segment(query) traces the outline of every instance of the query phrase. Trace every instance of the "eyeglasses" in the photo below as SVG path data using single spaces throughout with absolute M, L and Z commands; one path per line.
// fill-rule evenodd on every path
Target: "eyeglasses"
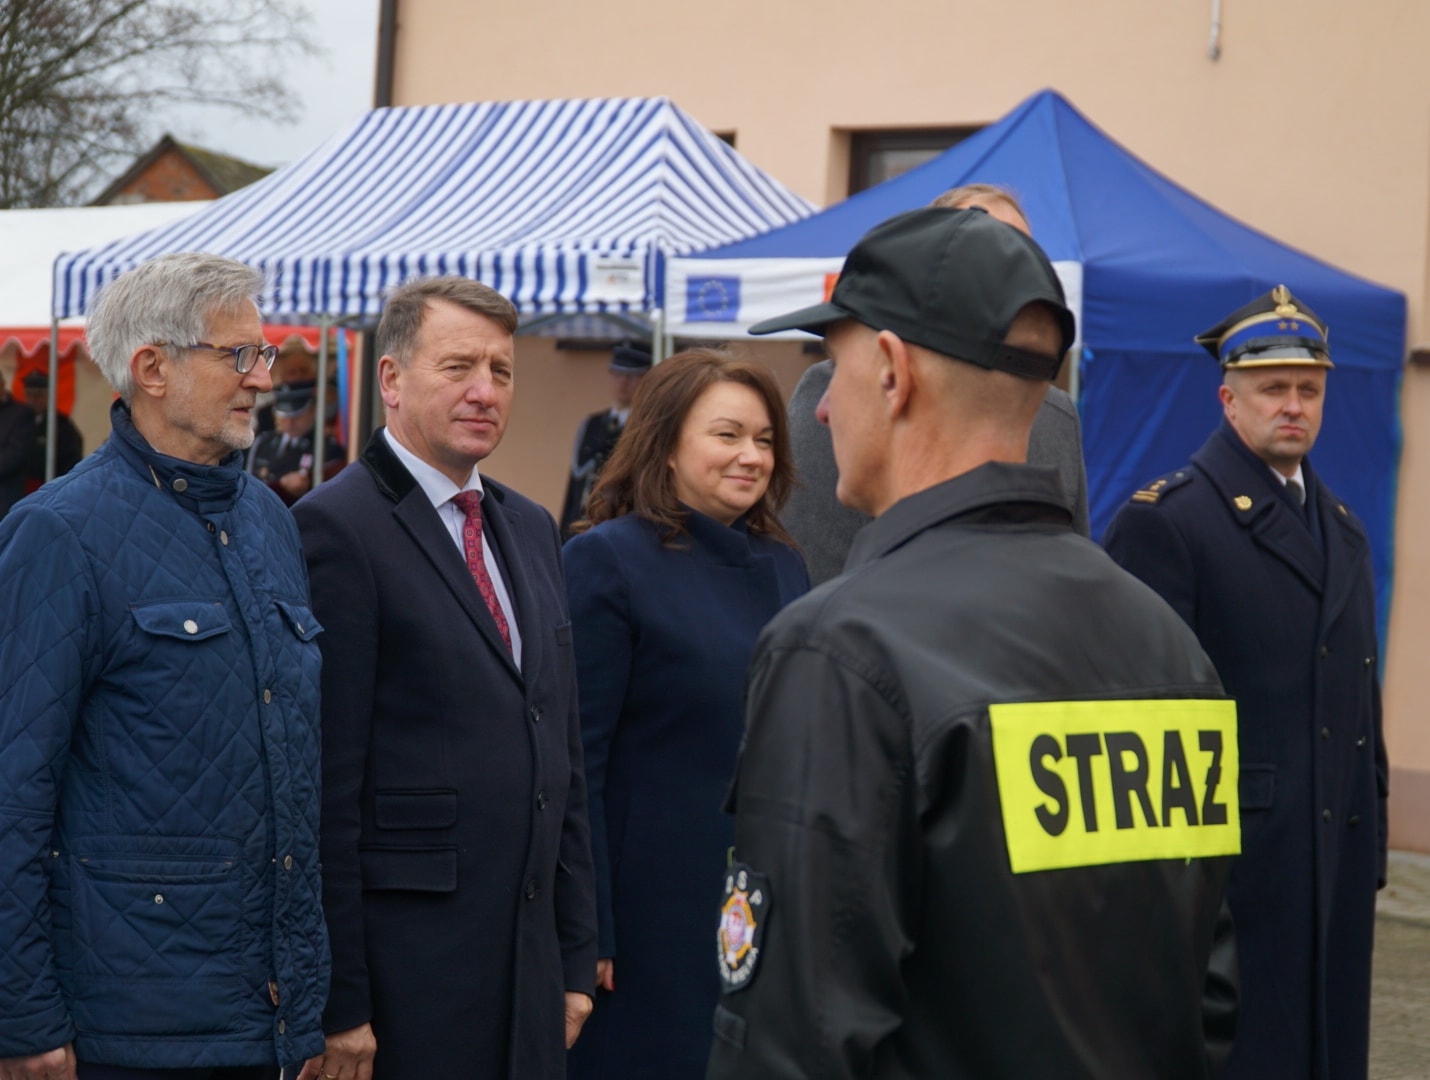
M 174 346 L 168 342 L 155 342 L 155 346 L 176 347 L 187 350 L 205 349 L 232 356 L 235 372 L 241 375 L 251 372 L 261 356 L 267 369 L 271 370 L 278 355 L 278 347 L 270 344 L 260 345 L 247 344 L 235 347 L 218 346 L 210 343 L 198 342 L 183 346 Z

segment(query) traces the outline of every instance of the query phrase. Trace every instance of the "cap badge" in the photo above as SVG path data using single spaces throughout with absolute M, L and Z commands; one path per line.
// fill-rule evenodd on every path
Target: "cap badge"
M 1275 314 L 1281 318 L 1297 317 L 1300 313 L 1293 302 L 1288 288 L 1284 285 L 1278 285 L 1272 291 L 1272 299 L 1275 304 Z
M 769 884 L 765 876 L 740 863 L 733 863 L 726 871 L 724 894 L 717 933 L 717 952 L 723 992 L 732 993 L 746 988 L 754 976 L 761 951 L 771 898 Z
M 1234 498 L 1233 502 L 1237 509 L 1244 511 L 1249 510 L 1253 504 L 1253 500 L 1249 497 L 1245 495 L 1239 495 Z

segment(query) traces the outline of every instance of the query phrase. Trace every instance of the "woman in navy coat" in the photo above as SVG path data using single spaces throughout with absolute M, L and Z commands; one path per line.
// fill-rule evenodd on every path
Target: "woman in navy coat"
M 719 985 L 715 956 L 716 915 L 733 822 L 722 810 L 741 737 L 743 680 L 756 638 L 770 617 L 809 588 L 805 567 L 776 516 L 793 483 L 784 406 L 768 371 L 715 350 L 688 350 L 661 363 L 641 382 L 625 431 L 590 500 L 590 524 L 563 549 L 575 643 L 599 914 L 598 996 L 595 1011 L 569 1057 L 570 1078 L 680 1080 L 704 1076 Z

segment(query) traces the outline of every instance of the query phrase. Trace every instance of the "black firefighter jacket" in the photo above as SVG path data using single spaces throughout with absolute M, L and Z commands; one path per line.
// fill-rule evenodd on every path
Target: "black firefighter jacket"
M 777 615 L 757 645 L 747 692 L 747 733 L 732 799 L 738 824 L 715 940 L 724 985 L 708 1077 L 722 1078 L 1203 1078 L 1228 1053 L 1236 1009 L 1235 954 L 1222 896 L 1238 835 L 1235 709 L 1191 632 L 1167 605 L 1070 528 L 1053 469 L 992 463 L 903 500 L 861 532 L 844 574 Z

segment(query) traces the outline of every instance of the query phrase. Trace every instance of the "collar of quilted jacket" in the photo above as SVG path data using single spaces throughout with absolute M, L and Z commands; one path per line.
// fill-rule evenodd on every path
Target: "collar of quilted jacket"
M 147 442 L 134 425 L 129 409 L 122 401 L 116 400 L 110 409 L 115 449 L 139 471 L 152 479 L 156 486 L 170 493 L 181 505 L 200 515 L 226 512 L 234 506 L 245 478 L 243 452 L 237 449 L 225 457 L 218 465 L 208 466 L 188 462 L 158 452 Z

